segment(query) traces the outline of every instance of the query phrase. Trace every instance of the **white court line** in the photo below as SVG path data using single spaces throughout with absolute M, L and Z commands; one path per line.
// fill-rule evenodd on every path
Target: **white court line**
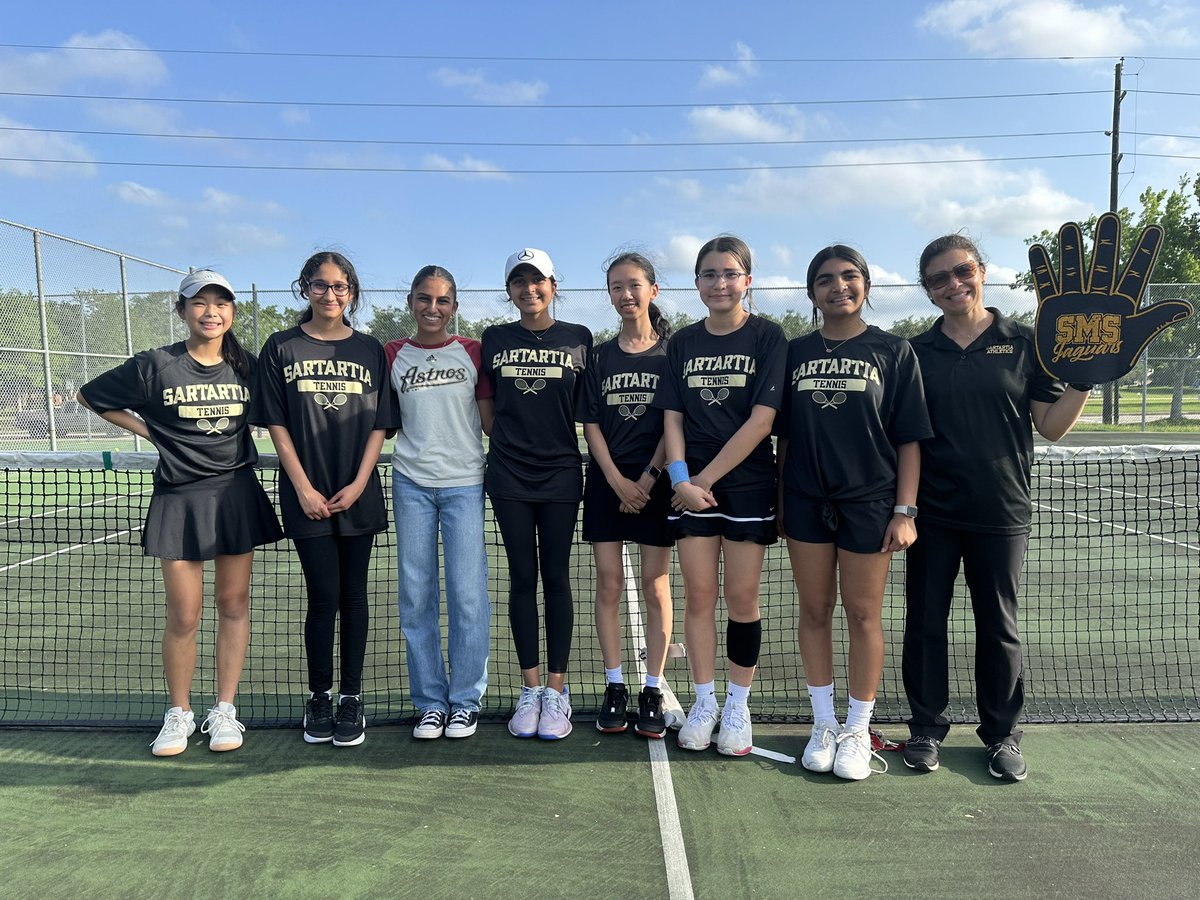
M 25 521 L 30 521 L 60 514 L 73 512 L 95 506 L 114 502 L 131 497 L 139 497 L 151 493 L 151 489 L 127 494 L 115 495 L 75 506 L 60 507 L 36 514 L 0 521 L 0 526 L 7 526 Z
M 1086 488 L 1090 491 L 1098 491 L 1120 497 L 1153 502 L 1176 507 L 1186 507 L 1188 504 L 1149 495 L 1108 488 L 1086 482 L 1054 476 L 1037 476 L 1043 480 L 1057 482 L 1070 487 Z
M 648 744 L 659 825 L 670 900 L 693 900 L 694 892 L 678 814 L 678 810 L 664 737 L 662 740 L 647 740 Z M 645 647 L 645 637 L 640 610 L 639 580 L 626 546 L 622 544 L 622 558 L 628 616 L 634 647 Z M 645 674 L 645 660 L 639 652 L 637 663 L 639 684 Z
M 0 568 L 1 573 L 79 549 L 107 541 L 111 539 L 140 531 L 141 526 L 108 534 L 89 541 L 62 548 L 53 552 L 17 562 Z
M 1167 545 L 1179 547 L 1194 551 L 1200 551 L 1200 546 L 1174 540 L 1122 525 L 1086 516 L 1067 510 L 1041 503 L 1035 503 L 1039 508 L 1069 516 L 1081 520 L 1096 524 L 1129 534 L 1147 538 Z

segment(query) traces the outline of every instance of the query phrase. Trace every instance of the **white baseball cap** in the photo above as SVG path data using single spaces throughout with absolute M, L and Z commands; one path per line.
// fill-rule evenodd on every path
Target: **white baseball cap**
M 543 250 L 532 248 L 523 248 L 508 257 L 505 267 L 505 282 L 506 285 L 513 270 L 522 265 L 530 265 L 547 278 L 555 279 L 554 266 L 548 254 Z
M 183 280 L 180 285 L 179 292 L 185 299 L 191 299 L 203 288 L 210 285 L 214 285 L 225 289 L 236 301 L 236 295 L 230 283 L 220 274 L 210 269 L 200 269 L 191 272 Z

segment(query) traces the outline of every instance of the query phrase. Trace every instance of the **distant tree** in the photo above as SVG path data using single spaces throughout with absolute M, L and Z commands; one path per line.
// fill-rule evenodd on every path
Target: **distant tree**
M 374 306 L 372 318 L 364 329 L 383 343 L 414 335 L 416 329 L 415 320 L 407 306 L 388 307 Z
M 930 329 L 940 316 L 932 314 L 925 316 L 910 316 L 894 321 L 890 327 L 886 329 L 890 333 L 903 338 L 911 338 Z

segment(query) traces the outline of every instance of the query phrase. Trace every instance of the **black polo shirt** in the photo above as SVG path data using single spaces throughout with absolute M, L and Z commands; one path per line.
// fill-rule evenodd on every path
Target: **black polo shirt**
M 918 503 L 921 519 L 964 530 L 1015 535 L 1031 530 L 1031 469 L 1033 454 L 1033 431 L 1029 401 L 1054 402 L 1063 394 L 1064 386 L 1043 371 L 1036 356 L 1033 329 L 989 308 L 995 321 L 965 350 L 942 332 L 943 317 L 910 341 L 920 363 L 928 410 L 935 436 L 922 442 L 921 476 Z

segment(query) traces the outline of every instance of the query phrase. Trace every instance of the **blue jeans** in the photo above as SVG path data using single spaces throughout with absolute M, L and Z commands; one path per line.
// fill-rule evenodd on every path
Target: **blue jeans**
M 396 526 L 399 619 L 405 643 L 411 697 L 417 710 L 440 709 L 445 712 L 460 708 L 478 712 L 487 682 L 491 613 L 484 531 L 484 493 L 482 485 L 446 488 L 425 488 L 393 469 L 393 508 Z M 448 632 L 449 677 L 442 652 L 440 576 L 438 558 L 439 525 L 445 566 L 446 608 Z

